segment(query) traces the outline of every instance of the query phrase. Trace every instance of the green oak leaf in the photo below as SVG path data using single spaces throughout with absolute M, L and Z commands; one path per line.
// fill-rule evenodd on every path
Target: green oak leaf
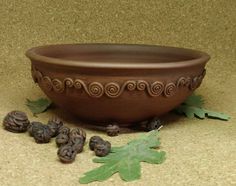
M 26 105 L 31 111 L 34 115 L 41 113 L 47 110 L 48 108 L 52 103 L 51 101 L 45 98 L 40 98 L 38 99 L 33 101 L 28 99 L 26 99 Z
M 107 156 L 93 159 L 93 162 L 98 163 L 103 163 L 103 165 L 90 171 L 85 173 L 83 178 L 82 176 L 79 181 L 81 184 L 85 184 L 96 181 L 103 181 L 107 179 L 116 173 L 120 173 L 119 174 L 122 180 L 127 181 L 131 181 L 135 180 L 140 179 L 141 175 L 141 167 L 140 162 L 145 162 L 154 164 L 158 164 L 162 163 L 165 159 L 165 152 L 162 151 L 160 152 L 154 149 L 159 147 L 160 143 L 158 137 L 158 131 L 153 130 L 146 135 L 139 138 L 131 141 L 127 144 L 123 146 L 119 147 L 113 147 L 111 151 Z
M 226 115 L 227 114 L 212 111 L 204 109 L 205 112 L 208 118 L 213 118 L 214 120 L 214 118 L 223 120 L 227 120 L 226 121 L 230 119 L 230 116 Z
M 227 115 L 223 113 L 212 111 L 202 108 L 204 102 L 202 96 L 198 95 L 191 95 L 193 96 L 189 96 L 182 104 L 178 106 L 175 110 L 178 114 L 185 114 L 188 118 L 192 118 L 196 117 L 201 119 L 205 119 L 206 117 L 216 119 L 224 120 L 226 121 L 230 119 L 231 118 Z
M 204 101 L 201 95 L 196 95 L 194 94 L 188 97 L 187 98 L 184 102 L 184 104 L 191 106 L 200 107 L 202 107 L 204 105 Z

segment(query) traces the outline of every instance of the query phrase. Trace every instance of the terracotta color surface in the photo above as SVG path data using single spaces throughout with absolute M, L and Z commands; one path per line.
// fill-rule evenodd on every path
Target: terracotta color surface
M 205 53 L 198 51 L 180 48 L 149 45 L 131 45 L 109 44 L 69 44 L 67 45 L 53 45 L 36 47 L 28 50 L 25 55 L 30 58 L 32 67 L 32 77 L 46 95 L 57 105 L 64 110 L 72 113 L 80 119 L 98 125 L 108 125 L 114 122 L 118 122 L 120 126 L 137 125 L 141 122 L 166 113 L 170 111 L 180 104 L 199 87 L 205 75 L 205 66 L 210 57 Z
M 30 47 L 39 45 L 63 43 L 86 43 L 90 42 L 103 43 L 137 43 L 166 45 L 197 49 L 209 53 L 212 57 L 207 66 L 207 74 L 201 86 L 196 92 L 204 96 L 206 108 L 227 113 L 233 118 L 228 123 L 216 120 L 203 120 L 180 118 L 170 115 L 166 117 L 166 124 L 160 133 L 162 144 L 161 148 L 167 152 L 167 158 L 164 164 L 154 165 L 142 163 L 142 179 L 129 183 L 123 183 L 117 174 L 103 183 L 94 183 L 90 185 L 161 185 L 165 186 L 178 185 L 212 185 L 210 186 L 221 185 L 231 186 L 236 184 L 236 140 L 235 136 L 236 130 L 235 124 L 236 110 L 236 88 L 235 84 L 236 78 L 236 35 L 235 31 L 236 25 L 236 1 L 232 0 L 191 1 L 179 0 L 149 0 L 145 1 L 131 0 L 114 1 L 110 0 L 70 0 L 66 1 L 44 0 L 40 1 L 32 0 L 12 1 L 0 0 L 0 84 L 1 88 L 0 99 L 0 119 L 2 120 L 5 114 L 14 109 L 26 111 L 31 120 L 47 122 L 48 118 L 58 112 L 71 128 L 76 126 L 74 119 L 57 109 L 53 109 L 34 118 L 24 104 L 26 98 L 34 99 L 43 96 L 41 90 L 33 83 L 30 72 L 29 60 L 24 56 L 24 52 Z M 85 148 L 85 152 L 77 156 L 75 163 L 68 165 L 61 164 L 57 159 L 55 142 L 43 145 L 38 145 L 26 134 L 15 134 L 7 132 L 0 127 L 0 185 L 79 185 L 78 180 L 83 173 L 99 165 L 92 163 L 93 153 Z M 139 133 L 126 133 L 114 138 L 108 137 L 102 133 L 87 129 L 88 137 L 98 133 L 106 139 L 111 141 L 113 145 L 121 145 L 137 137 Z

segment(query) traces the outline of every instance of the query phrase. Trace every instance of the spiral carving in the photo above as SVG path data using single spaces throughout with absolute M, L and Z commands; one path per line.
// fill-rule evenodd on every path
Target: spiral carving
M 166 97 L 170 97 L 173 96 L 176 92 L 177 88 L 175 84 L 173 83 L 168 83 L 165 87 L 164 94 Z
M 127 80 L 121 84 L 114 82 L 109 82 L 104 85 L 98 82 L 87 83 L 81 79 L 73 79 L 68 77 L 62 80 L 55 78 L 51 78 L 47 76 L 43 76 L 43 74 L 32 66 L 32 75 L 35 82 L 40 84 L 43 88 L 49 91 L 53 91 L 61 93 L 67 88 L 74 88 L 78 90 L 84 91 L 86 93 L 90 96 L 95 98 L 99 98 L 105 94 L 107 96 L 111 98 L 115 98 L 120 96 L 126 89 L 129 91 L 147 91 L 148 95 L 153 97 L 163 95 L 166 97 L 170 97 L 174 95 L 177 91 L 177 89 L 183 88 L 187 88 L 193 90 L 199 87 L 205 75 L 205 69 L 201 74 L 197 76 L 190 77 L 190 76 L 185 77 L 181 77 L 174 82 L 170 82 L 166 84 L 166 83 L 158 81 L 151 83 L 145 80 Z
M 82 81 L 78 79 L 77 78 L 74 82 L 74 87 L 77 89 L 82 89 L 83 85 L 83 81 Z
M 202 81 L 205 76 L 206 72 L 205 68 L 203 72 L 199 77 L 198 75 L 196 80 L 195 78 L 197 77 L 193 78 L 193 80 L 195 84 L 195 89 L 199 87 Z M 194 79 L 195 79 L 195 80 L 194 81 Z M 194 87 L 194 86 L 193 85 L 193 87 Z
M 42 83 L 43 86 L 46 90 L 51 91 L 52 89 L 53 88 L 51 79 L 47 76 L 46 76 L 42 78 Z M 41 79 L 39 80 L 37 81 L 41 81 Z
M 104 92 L 104 89 L 101 83 L 95 82 L 91 83 L 90 83 L 88 87 L 88 92 L 91 97 L 96 97 L 98 98 L 102 96 Z
M 31 68 L 31 72 L 34 82 L 37 83 L 43 78 L 43 76 L 41 72 L 36 70 L 34 66 L 32 64 Z
M 146 89 L 147 89 L 148 93 L 152 96 L 157 96 L 161 95 L 164 89 L 164 84 L 162 82 L 156 81 L 150 85 L 149 83 L 143 80 L 139 80 L 138 82 L 137 80 L 137 90 L 142 91 Z
M 177 82 L 177 87 L 184 86 L 185 86 L 185 85 L 187 81 L 188 80 L 184 77 L 183 77 L 179 78 L 179 80 Z
M 59 80 L 57 79 L 53 79 L 52 82 L 52 86 L 54 90 L 54 91 L 59 92 L 63 92 L 64 91 L 64 87 L 63 83 Z
M 186 77 L 186 81 L 185 86 L 188 87 L 190 86 L 191 82 L 191 78 L 190 77 Z
M 120 91 L 120 86 L 116 83 L 115 83 L 111 82 L 113 83 L 109 83 L 105 85 L 105 92 L 107 96 L 112 97 L 117 97 L 119 95 Z
M 65 88 L 66 87 L 70 87 L 70 88 L 74 86 L 74 83 L 72 79 L 70 78 L 65 78 L 64 83 Z
M 136 89 L 136 82 L 134 81 L 127 81 L 127 84 L 126 82 L 127 85 L 126 84 L 127 88 L 130 92 L 131 91 L 132 91 Z
M 152 96 L 157 96 L 161 95 L 164 90 L 164 84 L 161 82 L 155 81 L 157 82 L 152 83 L 151 85 L 150 92 Z
M 197 88 L 198 86 L 198 77 L 194 77 L 192 80 L 192 81 L 189 87 L 190 87 L 191 90 L 193 90 Z
M 147 86 L 148 88 L 148 83 L 147 82 L 143 80 L 139 80 L 138 82 L 137 80 L 137 89 L 140 91 L 142 91 L 146 89 Z
M 38 83 L 42 77 L 42 74 L 39 72 L 33 73 L 33 70 L 32 72 L 32 76 L 35 83 Z

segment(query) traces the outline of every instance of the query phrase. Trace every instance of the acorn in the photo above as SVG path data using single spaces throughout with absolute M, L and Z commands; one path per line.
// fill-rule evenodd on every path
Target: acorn
M 32 133 L 34 138 L 37 144 L 38 143 L 48 143 L 50 141 L 51 137 L 51 132 L 49 127 L 45 125 L 43 127 L 39 128 Z
M 103 141 L 102 143 L 97 143 L 95 146 L 94 151 L 96 156 L 103 157 L 109 154 L 111 149 L 111 143 L 107 141 Z
M 64 134 L 69 135 L 70 131 L 70 128 L 65 126 L 62 126 L 59 130 L 59 134 Z
M 85 143 L 86 137 L 86 133 L 83 129 L 79 128 L 75 128 L 71 130 L 69 136 L 70 138 L 79 137 L 77 136 L 82 136 L 83 138 L 83 143 Z
M 103 139 L 101 137 L 97 136 L 92 136 L 89 141 L 89 148 L 93 151 L 96 145 L 96 144 L 104 142 L 103 141 Z
M 162 123 L 160 119 L 157 117 L 155 117 L 151 119 L 146 125 L 146 130 L 149 131 L 153 130 L 157 130 L 161 127 Z
M 54 137 L 58 135 L 59 133 L 60 128 L 63 126 L 63 122 L 58 118 L 56 117 L 54 117 L 48 121 L 48 124 L 47 124 L 51 131 L 51 137 Z
M 62 146 L 68 143 L 69 139 L 69 136 L 66 134 L 61 133 L 58 135 L 57 136 L 55 140 L 58 147 Z
M 33 123 L 32 121 L 28 127 L 28 129 L 29 135 L 33 137 L 33 134 L 38 130 L 42 129 L 44 126 L 41 122 L 39 122 L 33 121 Z
M 18 111 L 11 111 L 4 117 L 3 121 L 3 125 L 5 129 L 11 132 L 17 133 L 21 133 L 26 132 L 28 127 L 30 123 L 27 116 L 24 112 Z
M 81 153 L 83 151 L 84 143 L 84 138 L 81 136 L 75 136 L 77 137 L 70 138 L 68 144 L 72 146 L 72 147 L 77 153 Z
M 77 152 L 76 151 L 71 145 L 63 145 L 65 146 L 61 146 L 58 150 L 57 154 L 61 162 L 66 163 L 71 163 L 75 160 Z
M 119 134 L 120 130 L 119 126 L 115 123 L 113 124 L 111 124 L 106 127 L 106 131 L 108 136 L 117 136 Z

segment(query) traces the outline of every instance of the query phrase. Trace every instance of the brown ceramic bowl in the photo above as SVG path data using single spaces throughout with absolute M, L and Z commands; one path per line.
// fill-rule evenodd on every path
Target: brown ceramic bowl
M 200 85 L 205 74 L 205 64 L 210 59 L 209 55 L 203 52 L 188 49 L 162 46 L 115 44 L 67 44 L 65 45 L 58 45 L 42 46 L 30 49 L 26 52 L 26 56 L 30 58 L 32 63 L 32 75 L 34 80 L 54 103 L 76 115 L 79 119 L 100 124 L 116 121 L 121 125 L 130 125 L 134 123 L 148 119 L 155 116 L 159 116 L 173 109 L 182 102 Z

